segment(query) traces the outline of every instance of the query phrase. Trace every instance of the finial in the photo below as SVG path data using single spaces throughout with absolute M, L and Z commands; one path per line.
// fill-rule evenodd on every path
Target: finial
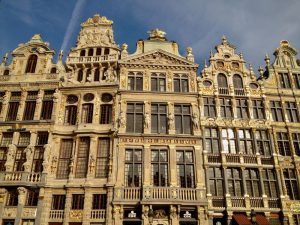
M 269 66 L 270 62 L 270 58 L 268 54 L 266 52 L 265 59 L 266 65 Z
M 210 54 L 210 58 L 214 57 L 213 56 L 213 51 L 211 49 Z
M 123 43 L 122 45 L 121 58 L 124 58 L 128 56 L 128 50 L 127 52 L 128 46 L 126 43 Z
M 204 67 L 207 68 L 207 63 L 205 58 L 204 63 Z
M 258 71 L 259 72 L 261 77 L 263 76 L 264 69 L 263 71 L 263 69 L 260 65 Z
M 165 35 L 166 35 L 166 31 L 165 33 L 164 31 L 157 28 L 155 29 L 153 29 L 149 31 L 148 32 L 151 40 L 152 39 L 166 40 Z
M 253 67 L 252 64 L 249 64 L 249 68 L 251 73 L 255 72 L 253 71 Z
M 191 47 L 187 47 L 186 51 L 187 49 L 187 57 L 186 55 L 187 60 L 194 62 L 194 56 L 192 52 L 192 48 Z
M 127 51 L 128 47 L 129 46 L 125 43 L 122 44 L 122 49 L 123 51 Z
M 239 55 L 241 59 L 245 59 L 243 57 L 243 53 L 241 52 Z
M 63 50 L 60 50 L 59 56 L 59 60 L 62 60 L 64 54 Z
M 228 43 L 227 39 L 225 35 L 223 35 L 222 38 L 222 44 L 224 45 Z

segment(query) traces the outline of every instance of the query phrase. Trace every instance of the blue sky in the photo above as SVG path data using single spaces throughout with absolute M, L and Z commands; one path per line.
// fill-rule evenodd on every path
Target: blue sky
M 135 51 L 136 40 L 148 38 L 147 31 L 153 28 L 160 28 L 167 32 L 167 39 L 177 41 L 180 47 L 181 54 L 185 55 L 185 48 L 191 45 L 197 62 L 202 67 L 204 59 L 209 57 L 209 53 L 220 41 L 223 34 L 227 36 L 230 42 L 237 47 L 237 52 L 243 52 L 246 61 L 253 64 L 255 69 L 264 64 L 264 53 L 272 54 L 275 49 L 283 39 L 289 40 L 292 46 L 300 50 L 300 0 L 153 0 L 149 1 L 145 0 L 0 0 L 0 55 L 13 50 L 21 43 L 27 42 L 35 33 L 40 33 L 45 41 L 49 42 L 51 47 L 58 53 L 61 48 L 65 38 L 65 48 L 67 52 L 75 43 L 80 27 L 80 23 L 96 13 L 103 15 L 114 21 L 114 29 L 115 39 L 118 44 L 128 43 L 130 52 Z

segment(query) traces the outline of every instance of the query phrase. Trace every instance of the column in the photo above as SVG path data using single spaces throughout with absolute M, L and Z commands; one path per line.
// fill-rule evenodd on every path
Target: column
M 283 118 L 285 122 L 290 122 L 286 112 L 285 101 L 281 99 L 281 103 L 283 114 Z
M 170 225 L 178 225 L 179 223 L 179 214 L 178 210 L 176 206 L 170 205 L 170 217 L 171 221 Z
M 125 148 L 124 144 L 119 143 L 118 145 L 117 152 L 117 160 L 118 160 L 117 164 L 119 168 L 118 169 L 116 179 L 116 187 L 120 187 L 124 185 L 124 170 L 125 164 L 124 166 L 125 158 Z
M 112 213 L 111 212 L 113 211 L 113 207 L 112 204 L 110 204 L 113 200 L 113 188 L 108 188 L 107 191 L 107 204 L 108 202 L 106 209 L 106 224 L 110 225 L 111 224 L 113 223 Z
M 174 104 L 172 102 L 168 102 L 168 113 L 169 111 L 168 116 L 168 133 L 171 134 L 175 134 L 175 121 L 174 108 Z
M 77 154 L 78 145 L 79 145 L 80 138 L 81 137 L 77 136 L 73 139 L 73 147 L 72 151 L 71 162 L 69 166 L 70 167 L 70 171 L 69 178 L 68 182 L 72 182 L 72 181 L 74 178 L 76 171 L 75 172 L 76 168 Z
M 15 220 L 15 224 L 17 225 L 21 224 L 22 212 L 25 204 L 27 192 L 27 189 L 23 187 L 19 187 L 17 188 L 18 194 L 18 201 L 17 214 Z
M 22 91 L 19 105 L 17 116 L 16 120 L 19 121 L 20 121 L 24 118 L 23 117 L 25 107 L 25 103 L 27 95 L 27 92 L 26 91 Z
M 2 110 L 0 114 L 0 121 L 5 121 L 8 109 L 9 103 L 9 101 L 11 94 L 9 91 L 5 91 L 5 96 L 4 94 L 3 101 Z
M 90 223 L 90 219 L 92 207 L 92 203 L 93 199 L 92 189 L 88 188 L 85 188 L 85 192 L 84 205 L 83 217 L 83 221 L 82 225 L 89 225 Z
M 144 102 L 144 133 L 146 134 L 150 134 L 151 132 L 151 102 L 145 101 Z
M 195 146 L 194 145 L 195 153 L 195 158 L 196 160 L 195 164 L 196 174 L 196 188 L 201 188 L 205 187 L 205 177 L 204 173 L 205 173 L 203 169 L 203 157 L 200 144 Z
M 89 181 L 95 177 L 95 169 L 97 157 L 97 148 L 98 150 L 97 141 L 97 136 L 91 136 L 90 139 L 90 143 L 89 154 L 88 161 L 89 159 L 87 177 L 88 181 Z
M 254 119 L 253 110 L 253 106 L 252 101 L 250 97 L 249 96 L 247 100 L 249 115 L 249 119 Z
M 67 189 L 66 195 L 65 206 L 64 216 L 63 225 L 67 225 L 69 224 L 70 214 L 72 203 L 72 194 L 70 190 L 71 189 Z
M 112 213 L 113 211 L 113 219 L 114 221 L 113 225 L 121 225 L 122 223 L 123 214 L 123 210 L 122 205 L 114 205 L 113 209 Z
M 41 115 L 42 105 L 43 100 L 44 90 L 39 90 L 36 101 L 36 106 L 34 116 L 34 120 L 39 120 Z
M 145 144 L 144 146 L 143 163 L 144 161 L 143 170 L 143 186 L 145 186 L 145 187 L 153 185 L 153 183 L 151 175 L 151 149 L 149 144 Z
M 40 188 L 39 193 L 39 197 L 37 207 L 35 222 L 35 224 L 41 224 L 42 219 L 44 220 L 49 218 L 49 214 L 47 218 L 42 218 L 42 213 L 45 211 L 45 213 L 47 213 L 51 206 L 51 203 L 47 205 L 43 202 L 50 199 L 45 198 L 45 192 L 44 188 Z
M 268 197 L 265 193 L 264 187 L 263 176 L 263 170 L 262 168 L 258 168 L 259 176 L 260 187 L 263 200 L 263 204 L 265 208 L 268 208 Z
M 170 162 L 173 162 L 169 164 L 170 168 L 169 170 L 170 172 L 170 185 L 171 187 L 175 187 L 178 186 L 177 175 L 177 170 L 176 166 L 177 168 L 176 160 L 177 162 L 176 157 L 176 146 L 174 145 L 169 145 L 170 155 Z
M 48 223 L 50 215 L 52 200 L 52 188 L 48 188 L 50 189 L 40 189 L 40 191 L 39 199 L 43 198 L 42 203 L 43 204 L 38 204 L 37 214 L 41 213 L 40 214 L 40 218 L 38 220 L 36 219 L 35 223 L 37 224 L 44 225 L 48 225 Z M 44 194 L 40 192 L 43 192 L 41 191 L 44 190 Z
M 7 190 L 4 188 L 0 188 L 0 215 L 3 215 L 5 204 L 5 197 L 7 193 Z

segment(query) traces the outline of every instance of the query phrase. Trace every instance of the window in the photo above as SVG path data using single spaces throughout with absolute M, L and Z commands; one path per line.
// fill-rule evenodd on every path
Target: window
M 254 99 L 253 101 L 252 99 L 253 115 L 254 119 L 265 119 L 264 105 L 262 100 Z
M 81 50 L 80 52 L 80 56 L 85 56 L 86 51 L 85 50 Z
M 175 74 L 174 77 L 174 85 L 173 83 L 174 87 L 174 92 L 188 92 L 189 90 L 188 81 L 188 77 L 187 75 L 183 75 Z
M 32 120 L 34 119 L 34 115 L 36 106 L 36 101 L 38 92 L 36 91 L 30 91 L 29 93 L 28 91 L 27 98 L 25 104 L 24 114 L 23 116 L 23 120 Z
M 291 156 L 291 149 L 288 137 L 288 133 L 284 132 L 277 132 L 277 142 L 279 154 L 283 156 Z
M 256 139 L 257 149 L 260 154 L 264 156 L 270 156 L 272 155 L 271 144 L 270 138 L 267 130 L 256 130 L 255 134 Z
M 267 169 L 263 169 L 262 172 L 262 177 L 264 186 L 265 194 L 270 198 L 274 198 L 278 197 L 277 183 L 278 183 L 276 176 L 276 174 L 275 170 Z
M 242 183 L 242 179 L 241 170 L 238 168 L 227 168 L 226 170 L 228 182 L 228 186 L 229 194 L 232 196 L 241 196 L 245 193 L 243 193 Z
M 298 111 L 297 112 L 297 107 L 295 102 L 286 102 L 285 104 L 286 108 L 286 112 L 288 117 L 289 122 L 299 122 Z
M 177 171 L 177 179 L 179 183 L 179 186 L 183 188 L 193 188 L 195 185 L 194 163 L 193 151 L 191 150 L 178 150 L 176 151 Z
M 211 117 L 216 117 L 216 105 L 215 101 L 213 97 L 205 97 L 203 98 L 204 104 L 204 116 Z
M 72 209 L 79 210 L 79 209 L 83 209 L 84 207 L 84 194 L 72 194 Z
M 73 105 L 68 105 L 67 107 L 66 105 L 65 116 L 65 124 L 72 125 L 76 125 L 77 119 L 77 106 Z
M 21 98 L 21 92 L 12 92 L 11 95 L 10 102 L 9 100 L 8 110 L 7 114 L 6 121 L 16 121 L 19 107 L 20 102 Z
M 283 113 L 281 103 L 280 101 L 271 101 L 270 104 L 271 111 L 273 120 L 275 121 L 282 122 L 283 120 Z
M 28 145 L 29 145 L 30 141 L 30 133 L 28 132 L 21 132 L 20 135 L 17 148 L 14 165 L 14 171 L 24 171 L 24 169 L 23 165 L 26 161 L 26 155 L 25 150 Z
M 44 145 L 48 143 L 48 132 L 38 132 L 37 137 L 37 141 L 33 158 L 32 171 L 35 172 L 42 172 L 43 168 L 42 163 L 43 163 L 44 149 Z
M 0 114 L 1 114 L 3 106 L 4 96 L 5 96 L 5 92 L 0 92 Z
M 38 56 L 33 54 L 34 55 L 30 55 L 27 62 L 26 71 L 25 73 L 35 73 L 36 66 L 37 64 Z
M 100 79 L 100 72 L 99 68 L 95 68 L 97 69 L 94 71 L 94 81 L 99 81 Z
M 286 73 L 278 73 L 279 77 L 280 87 L 283 88 L 291 88 L 291 85 L 289 77 L 290 76 Z
M 37 206 L 38 202 L 39 192 L 38 190 L 27 190 L 27 193 L 26 204 L 24 205 L 29 206 Z
M 5 69 L 3 74 L 4 76 L 8 76 L 10 72 L 9 69 Z
M 52 202 L 51 209 L 54 210 L 63 210 L 65 209 L 65 205 L 66 195 L 53 195 L 52 198 Z
M 300 74 L 293 74 L 293 76 L 295 88 L 300 89 Z
M 240 75 L 236 74 L 233 77 L 233 81 L 234 91 L 235 95 L 241 96 L 244 95 L 243 82 L 242 77 Z
M 218 74 L 217 80 L 218 82 L 219 94 L 223 95 L 227 95 L 228 93 L 228 88 L 227 77 L 225 75 L 221 73 L 222 74 Z
M 7 153 L 7 147 L 0 147 L 0 171 L 6 171 L 5 165 L 7 156 L 6 157 Z
M 57 71 L 56 67 L 52 67 L 50 71 L 50 73 L 54 73 L 53 74 L 57 73 Z
M 294 224 L 296 225 L 300 225 L 300 214 L 294 214 L 293 216 Z
M 77 156 L 76 168 L 75 175 L 76 178 L 85 178 L 87 173 L 88 165 L 90 142 L 90 138 L 88 137 L 81 137 L 79 141 Z
M 259 177 L 257 169 L 245 169 L 244 171 L 244 175 L 246 183 L 247 193 L 248 193 L 250 197 L 260 197 L 261 193 L 260 188 Z
M 8 190 L 7 195 L 6 206 L 17 206 L 18 204 L 18 191 L 14 189 L 12 190 Z
M 101 114 L 100 120 L 100 124 L 110 124 L 112 119 L 112 105 L 104 104 L 101 105 L 101 109 L 100 116 Z
M 300 156 L 300 133 L 293 133 L 292 135 L 294 148 L 295 150 L 296 155 Z
M 89 103 L 87 104 L 83 104 L 82 107 L 82 117 L 81 119 L 82 123 L 92 123 L 93 117 L 93 104 Z
M 176 105 L 174 106 L 175 120 L 175 124 L 176 134 L 191 134 L 192 131 L 191 126 L 191 114 L 190 105 Z
M 248 107 L 247 100 L 245 99 L 236 99 L 236 104 L 237 118 L 242 118 L 246 119 L 249 118 L 248 111 Z
M 108 176 L 108 165 L 109 161 L 110 143 L 110 139 L 108 138 L 99 138 L 98 141 L 97 157 L 96 164 L 96 175 L 94 175 L 98 178 L 107 178 Z
M 233 129 L 222 129 L 222 140 L 223 150 L 225 153 L 229 153 L 236 154 L 236 137 L 235 133 Z
M 13 133 L 13 132 L 4 132 L 2 135 L 1 146 L 6 147 L 8 147 L 11 143 L 12 145 Z
M 91 49 L 88 49 L 88 56 L 93 56 L 94 51 L 93 51 L 92 47 Z
M 93 194 L 93 199 L 92 208 L 93 210 L 102 209 L 106 209 L 107 201 L 107 195 L 105 194 Z
M 239 129 L 241 130 L 238 130 L 239 147 L 239 151 L 240 153 L 244 153 L 254 155 L 255 153 L 253 142 L 253 139 L 252 134 L 250 130 L 243 129 Z
M 35 224 L 35 220 L 33 219 L 22 219 L 22 225 L 34 225 Z
M 294 169 L 284 169 L 283 172 L 285 183 L 287 194 L 290 198 L 292 200 L 300 200 L 299 195 L 299 188 L 297 182 L 296 174 Z
M 158 104 L 152 104 L 151 107 L 151 132 L 153 133 L 157 133 L 166 134 L 167 132 L 167 108 L 166 104 L 162 104 L 156 103 Z
M 97 48 L 96 51 L 96 56 L 100 56 L 101 54 L 101 48 Z
M 4 171 L 6 170 L 5 165 L 7 157 L 8 146 L 12 143 L 13 133 L 11 132 L 5 132 L 2 134 L 2 138 L 0 148 L 0 171 Z
M 105 48 L 104 51 L 104 55 L 109 55 L 109 48 Z
M 232 118 L 232 107 L 231 100 L 227 98 L 221 98 L 219 99 L 220 103 L 220 113 L 221 117 L 228 118 Z
M 81 69 L 78 71 L 77 80 L 77 81 L 81 82 L 83 79 L 83 69 Z
M 29 145 L 30 141 L 30 132 L 21 132 L 20 135 L 18 143 L 19 146 L 23 146 L 25 147 Z
M 73 139 L 62 139 L 60 150 L 59 161 L 58 159 L 57 177 L 59 179 L 64 179 L 68 178 L 68 177 L 70 170 L 69 166 L 71 162 L 72 151 L 73 145 Z
M 151 91 L 157 91 L 162 92 L 166 91 L 166 81 L 165 74 L 159 73 L 161 74 L 152 73 L 151 76 Z
M 140 187 L 142 183 L 142 150 L 140 149 L 126 149 L 125 152 L 125 186 L 130 187 Z
M 223 196 L 224 194 L 223 177 L 221 168 L 217 168 L 217 167 L 215 168 L 209 168 L 208 171 L 209 181 L 210 193 L 214 196 Z
M 52 118 L 53 104 L 53 97 L 54 91 L 52 90 L 46 90 L 45 92 L 44 90 L 44 95 L 42 103 L 41 118 L 41 120 L 50 120 Z
M 205 141 L 204 147 L 205 145 L 205 150 L 209 153 L 215 153 L 219 154 L 220 152 L 219 137 L 219 133 L 217 128 L 205 128 L 205 136 L 204 143 Z
M 142 91 L 143 89 L 143 74 L 140 72 L 129 72 L 128 77 L 128 90 L 138 91 Z
M 167 150 L 163 149 L 154 149 L 152 150 L 151 151 L 151 165 L 152 177 L 153 185 L 156 186 L 167 186 L 168 184 L 168 154 Z
M 128 103 L 127 106 L 127 117 L 126 121 L 127 123 L 126 128 L 127 132 L 140 133 L 144 132 L 143 131 L 143 104 L 139 103 Z

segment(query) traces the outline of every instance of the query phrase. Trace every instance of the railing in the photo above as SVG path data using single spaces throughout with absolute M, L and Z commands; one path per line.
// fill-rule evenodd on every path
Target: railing
M 244 158 L 244 163 L 249 164 L 257 164 L 257 159 L 255 155 L 245 155 Z
M 72 57 L 68 57 L 67 59 L 67 63 L 90 63 L 99 62 L 110 61 L 114 61 L 118 60 L 118 55 L 116 54 L 111 54 L 111 55 L 93 56 L 88 56 Z
M 280 200 L 277 198 L 270 198 L 268 201 L 269 208 L 280 208 Z
M 250 197 L 250 206 L 253 208 L 263 208 L 263 199 L 259 197 Z
M 222 95 L 228 95 L 229 93 L 228 88 L 220 87 L 217 89 L 219 90 L 219 94 Z
M 212 202 L 212 206 L 216 208 L 221 208 L 225 207 L 226 203 L 225 205 L 225 199 L 222 197 L 213 197 Z
M 2 177 L 3 180 L 0 179 L 0 181 L 15 182 L 19 181 L 20 182 L 25 182 L 36 183 L 41 182 L 42 178 L 42 174 L 41 173 L 27 172 L 4 172 L 4 177 Z
M 232 197 L 231 199 L 232 207 L 245 207 L 245 199 L 242 197 Z
M 239 155 L 231 154 L 225 154 L 227 164 L 228 163 L 240 163 L 240 156 Z
M 52 219 L 63 219 L 64 217 L 64 210 L 50 210 L 50 213 L 49 218 Z
M 266 165 L 273 165 L 273 161 L 272 157 L 261 156 L 261 164 Z
M 234 94 L 237 96 L 245 96 L 245 92 L 243 88 L 234 88 Z
M 106 210 L 102 210 L 104 209 L 100 210 L 92 210 L 91 213 L 91 217 L 89 218 L 94 219 L 105 219 L 106 217 Z
M 178 190 L 177 188 L 178 193 L 178 197 L 180 200 L 187 201 L 196 201 L 197 199 L 197 194 L 196 189 L 183 188 L 179 188 Z
M 149 189 L 150 193 L 150 198 L 153 199 L 170 199 L 171 197 L 171 190 L 168 188 L 161 187 L 157 188 L 151 188 Z
M 207 155 L 208 159 L 208 163 L 221 163 L 221 156 L 218 154 L 209 154 Z

